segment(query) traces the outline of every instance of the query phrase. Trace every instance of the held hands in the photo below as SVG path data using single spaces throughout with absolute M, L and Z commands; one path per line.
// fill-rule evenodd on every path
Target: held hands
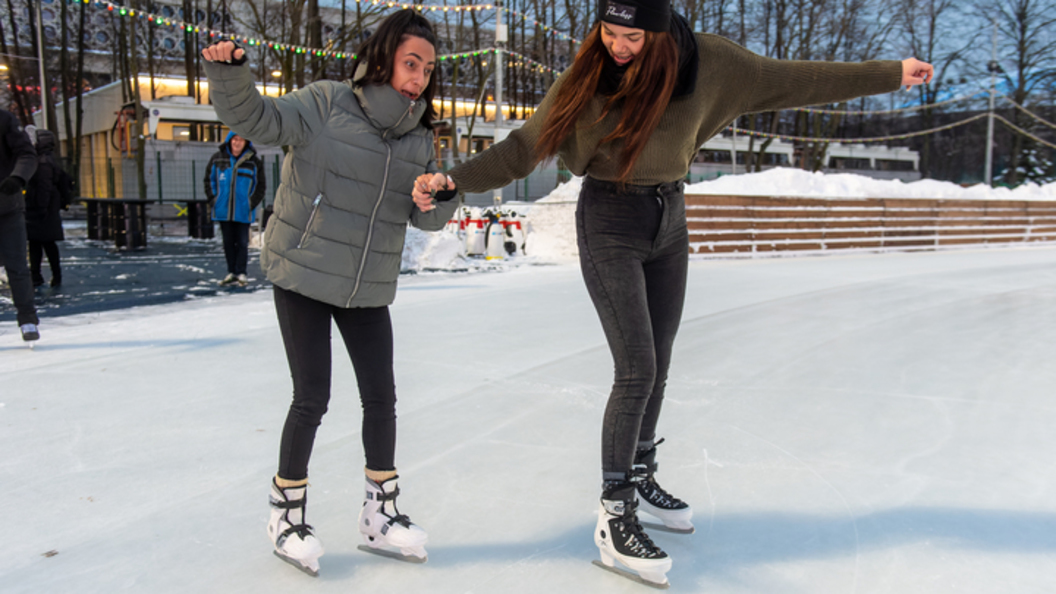
M 433 174 L 423 174 L 416 179 L 412 193 L 412 197 L 415 203 L 422 212 L 427 212 L 436 208 L 435 201 L 435 196 L 438 191 L 455 189 L 455 184 L 449 177 L 442 173 L 437 173 Z
M 245 54 L 244 50 L 237 47 L 232 41 L 221 41 L 204 48 L 201 53 L 204 59 L 211 62 L 232 63 L 238 62 L 244 58 Z
M 916 85 L 929 83 L 934 75 L 934 67 L 930 64 L 926 63 L 915 58 L 909 58 L 902 61 L 902 84 L 908 90 Z

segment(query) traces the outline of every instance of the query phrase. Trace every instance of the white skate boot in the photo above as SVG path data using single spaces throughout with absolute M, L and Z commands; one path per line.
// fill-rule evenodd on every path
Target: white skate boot
M 357 547 L 361 550 L 404 561 L 423 564 L 427 559 L 425 545 L 428 539 L 427 534 L 423 529 L 411 522 L 407 515 L 400 514 L 396 506 L 396 499 L 399 494 L 397 483 L 398 477 L 395 476 L 379 483 L 366 478 L 366 496 L 359 515 L 359 529 L 367 545 Z
M 665 440 L 661 439 L 644 449 L 637 450 L 632 473 L 637 477 L 636 486 L 638 499 L 641 503 L 640 510 L 660 520 L 663 524 L 646 523 L 653 528 L 683 534 L 691 534 L 695 530 L 691 520 L 693 511 L 689 505 L 665 491 L 655 480 L 655 474 L 659 465 L 655 462 L 656 447 Z
M 307 485 L 297 487 L 279 488 L 273 478 L 270 498 L 271 514 L 267 529 L 269 535 L 275 547 L 275 555 L 313 577 L 317 577 L 319 568 L 318 558 L 325 553 L 320 541 L 313 534 L 313 528 L 305 523 L 306 492 Z
M 592 562 L 597 566 L 646 585 L 663 589 L 668 587 L 667 572 L 671 569 L 672 561 L 664 551 L 654 544 L 642 528 L 636 514 L 637 502 L 634 483 L 621 481 L 607 484 L 602 496 L 598 520 L 595 531 L 595 543 L 599 549 L 601 560 Z M 626 571 L 614 564 L 617 560 L 630 571 Z

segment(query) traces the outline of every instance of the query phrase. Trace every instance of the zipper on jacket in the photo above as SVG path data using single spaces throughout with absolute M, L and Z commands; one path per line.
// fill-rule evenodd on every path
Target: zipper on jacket
M 354 285 L 352 292 L 345 306 L 350 308 L 354 298 L 358 292 L 368 255 L 373 233 L 373 228 L 380 205 L 384 198 L 391 165 L 392 149 L 387 140 L 387 134 L 399 126 L 402 122 L 414 109 L 416 102 L 412 99 L 410 107 L 400 119 L 391 127 L 383 132 L 381 138 L 387 149 L 387 158 L 380 191 L 372 212 L 368 227 L 368 231 Z
M 313 202 L 313 207 L 306 225 L 301 237 L 295 249 L 300 249 L 306 240 L 313 221 L 316 215 L 323 197 L 323 194 L 319 193 Z

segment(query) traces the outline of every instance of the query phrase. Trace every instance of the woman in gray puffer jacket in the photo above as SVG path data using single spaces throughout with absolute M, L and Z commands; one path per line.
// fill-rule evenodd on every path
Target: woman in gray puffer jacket
M 366 457 L 366 497 L 358 522 L 368 550 L 424 561 L 426 533 L 396 510 L 395 401 L 392 330 L 388 307 L 394 299 L 407 222 L 425 230 L 440 230 L 454 212 L 456 201 L 433 203 L 427 197 L 416 203 L 411 196 L 414 179 L 422 173 L 438 171 L 431 127 L 436 38 L 429 21 L 413 10 L 402 10 L 388 17 L 359 50 L 352 81 L 320 81 L 278 98 L 261 97 L 242 49 L 227 41 L 203 49 L 212 102 L 221 121 L 241 136 L 258 144 L 289 145 L 261 255 L 261 266 L 274 287 L 276 308 L 295 390 L 281 439 L 278 471 L 271 484 L 271 517 L 267 528 L 277 555 L 311 575 L 317 575 L 322 547 L 304 518 L 309 459 L 316 431 L 329 402 L 331 373 L 330 319 L 337 324 L 355 369 L 363 408 L 362 438 Z

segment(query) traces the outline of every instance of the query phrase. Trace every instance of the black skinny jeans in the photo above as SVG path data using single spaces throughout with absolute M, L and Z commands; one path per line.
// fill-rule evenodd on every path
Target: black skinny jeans
M 584 179 L 576 213 L 577 235 L 582 273 L 589 293 L 600 318 L 614 360 L 615 378 L 604 416 L 602 434 L 602 462 L 603 480 L 624 480 L 631 470 L 637 443 L 654 439 L 657 422 L 661 408 L 673 344 L 681 319 L 685 293 L 688 264 L 688 239 L 682 181 L 654 186 L 619 185 L 589 178 Z
M 248 248 L 250 224 L 233 221 L 219 221 L 223 240 L 223 244 L 228 272 L 235 275 L 247 273 Z
M 355 370 L 363 410 L 362 439 L 368 468 L 372 470 L 393 470 L 396 438 L 395 389 L 393 371 L 393 342 L 391 321 L 388 307 L 366 308 L 344 308 L 333 306 L 275 286 L 274 297 L 279 324 L 292 376 L 294 393 L 281 438 L 278 477 L 290 480 L 302 480 L 308 478 L 308 465 L 317 429 L 328 407 L 331 385 L 331 318 L 336 322 Z

